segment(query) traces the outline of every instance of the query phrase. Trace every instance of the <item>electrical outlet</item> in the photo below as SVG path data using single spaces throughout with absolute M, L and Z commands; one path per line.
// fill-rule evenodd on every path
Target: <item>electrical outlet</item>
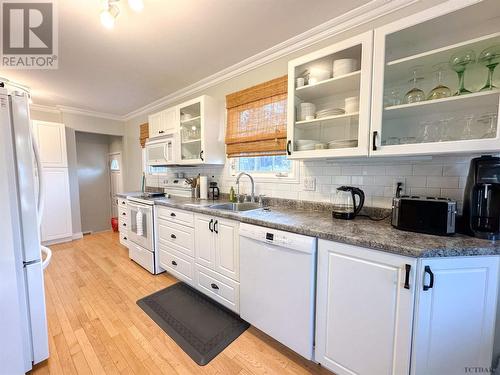
M 399 177 L 401 178 L 395 178 L 393 181 L 393 195 L 396 195 L 397 193 L 398 184 L 401 184 L 400 189 L 401 187 L 400 194 L 401 195 L 406 195 L 406 180 L 407 179 Z
M 315 191 L 316 187 L 316 179 L 313 177 L 305 177 L 303 181 L 303 190 L 306 191 Z

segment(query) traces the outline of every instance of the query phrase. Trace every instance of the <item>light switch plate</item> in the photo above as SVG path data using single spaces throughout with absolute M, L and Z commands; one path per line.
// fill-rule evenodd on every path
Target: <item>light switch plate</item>
M 303 181 L 303 190 L 306 191 L 315 191 L 316 187 L 316 178 L 312 177 L 305 177 Z

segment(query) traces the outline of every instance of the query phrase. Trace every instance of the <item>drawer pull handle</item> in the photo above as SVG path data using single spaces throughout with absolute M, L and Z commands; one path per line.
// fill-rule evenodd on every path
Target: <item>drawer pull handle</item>
M 126 223 L 122 223 L 122 226 L 126 227 Z
M 127 214 L 124 212 L 122 212 L 122 215 L 125 216 Z
M 176 214 L 172 212 L 170 215 L 172 217 L 176 217 Z
M 174 261 L 171 262 L 173 266 L 177 266 L 177 263 Z
M 211 286 L 213 289 L 217 290 L 220 288 L 214 283 L 212 283 Z
M 171 236 L 169 236 L 173 239 L 176 239 L 176 235 L 175 234 L 171 234 Z
M 125 240 L 127 240 L 127 237 L 122 238 Z

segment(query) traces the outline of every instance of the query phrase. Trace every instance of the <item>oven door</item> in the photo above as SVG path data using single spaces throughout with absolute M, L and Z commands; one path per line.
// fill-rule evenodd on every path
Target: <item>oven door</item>
M 142 247 L 152 252 L 154 251 L 153 219 L 153 206 L 145 205 L 128 200 L 128 216 L 130 221 L 130 225 L 128 234 L 129 240 Z

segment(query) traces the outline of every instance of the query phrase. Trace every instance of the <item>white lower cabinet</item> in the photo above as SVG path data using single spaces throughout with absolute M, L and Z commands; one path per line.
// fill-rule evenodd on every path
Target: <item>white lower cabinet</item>
M 497 306 L 499 257 L 481 256 L 477 257 L 421 259 L 419 266 L 418 291 L 415 313 L 414 340 L 412 363 L 412 375 L 439 375 L 473 373 L 466 368 L 490 368 L 492 361 L 493 344 Z
M 218 218 L 200 214 L 195 214 L 195 256 L 196 262 L 218 273 L 239 282 L 239 223 L 235 221 Z
M 318 261 L 316 337 L 316 360 L 324 366 L 337 374 L 382 375 L 387 374 L 400 375 L 409 373 L 414 293 L 415 293 L 416 259 L 386 253 L 320 239 Z

